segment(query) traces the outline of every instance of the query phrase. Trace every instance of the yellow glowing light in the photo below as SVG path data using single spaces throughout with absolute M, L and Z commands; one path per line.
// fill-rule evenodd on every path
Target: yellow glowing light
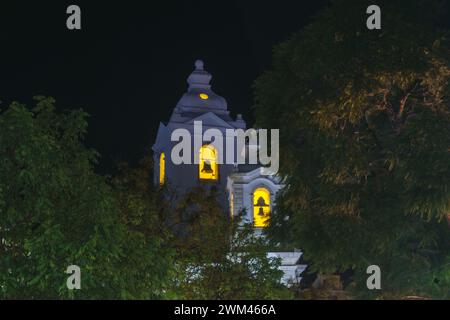
M 234 195 L 231 191 L 229 200 L 230 202 L 230 213 L 232 220 L 234 217 Z
M 209 98 L 209 96 L 208 95 L 204 93 L 200 93 L 199 96 L 202 100 L 208 100 Z
M 202 180 L 218 180 L 218 165 L 217 161 L 218 157 L 217 150 L 211 145 L 205 145 L 200 148 L 199 155 L 199 178 Z
M 160 154 L 159 169 L 159 181 L 160 185 L 163 185 L 165 182 L 165 154 L 163 153 Z
M 270 212 L 270 193 L 267 189 L 263 188 L 259 188 L 254 191 L 253 196 L 253 203 L 254 209 L 253 211 L 254 227 L 261 228 L 267 227 L 269 222 Z

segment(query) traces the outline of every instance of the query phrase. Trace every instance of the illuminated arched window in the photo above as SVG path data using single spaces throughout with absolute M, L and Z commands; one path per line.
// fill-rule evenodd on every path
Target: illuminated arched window
M 159 181 L 160 185 L 163 185 L 165 182 L 165 154 L 163 153 L 160 154 L 159 165 Z
M 230 213 L 232 220 L 234 217 L 234 196 L 233 192 L 230 192 L 230 198 L 229 196 L 230 206 Z
M 199 178 L 202 180 L 218 180 L 218 165 L 217 161 L 218 157 L 217 150 L 211 145 L 205 145 L 200 148 L 199 154 Z
M 267 227 L 268 225 L 270 214 L 270 192 L 265 188 L 259 188 L 254 191 L 253 196 L 253 215 L 254 227 Z

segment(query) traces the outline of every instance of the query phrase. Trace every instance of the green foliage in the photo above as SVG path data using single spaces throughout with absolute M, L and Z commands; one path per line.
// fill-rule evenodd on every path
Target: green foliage
M 147 216 L 133 222 L 128 221 L 125 214 L 140 203 L 125 205 L 117 201 L 117 196 L 103 178 L 94 173 L 93 168 L 98 154 L 81 143 L 87 129 L 86 114 L 80 110 L 59 114 L 55 111 L 53 99 L 38 97 L 36 106 L 31 110 L 20 104 L 14 103 L 0 114 L 0 297 L 8 299 L 44 299 L 77 298 L 87 299 L 146 298 L 160 296 L 163 283 L 170 265 L 160 245 L 161 238 L 146 232 Z M 73 263 L 81 268 L 81 290 L 69 291 L 66 286 L 66 268 Z
M 155 299 L 166 298 L 166 288 L 174 274 L 174 250 L 168 246 L 171 235 L 170 231 L 165 224 L 165 216 L 164 209 L 161 205 L 163 197 L 159 190 L 153 190 L 151 182 L 152 162 L 150 158 L 145 157 L 137 168 L 131 168 L 125 164 L 120 165 L 120 171 L 113 179 L 112 183 L 115 193 L 119 209 L 121 222 L 127 228 L 126 236 L 130 246 L 127 252 L 127 264 L 134 266 L 129 270 L 133 272 L 130 280 L 136 287 L 136 292 L 142 292 L 142 296 L 130 296 L 129 298 Z
M 286 299 L 291 297 L 291 292 L 284 286 L 280 284 L 282 273 L 278 268 L 280 261 L 266 257 L 270 247 L 264 238 L 256 236 L 251 225 L 242 224 L 238 218 L 231 222 L 220 208 L 215 192 L 202 189 L 190 191 L 185 195 L 174 210 L 172 220 L 175 224 L 184 226 L 179 230 L 185 231 L 175 236 L 173 244 L 177 252 L 177 264 L 178 274 L 173 284 L 172 294 L 175 298 L 186 299 Z
M 175 209 L 162 190 L 153 188 L 151 181 L 152 164 L 150 158 L 145 158 L 136 169 L 121 164 L 118 174 L 109 180 L 94 173 L 93 166 L 98 156 L 96 152 L 85 147 L 82 142 L 87 129 L 86 114 L 80 110 L 60 114 L 55 111 L 53 99 L 39 97 L 35 108 L 31 110 L 15 102 L 0 114 L 0 240 L 0 297 L 8 299 L 142 299 L 172 298 L 261 299 L 288 297 L 290 292 L 278 282 L 281 276 L 277 262 L 266 257 L 267 245 L 262 239 L 254 237 L 251 227 L 238 228 L 229 222 L 219 208 L 215 194 L 196 190 L 186 196 Z M 69 291 L 66 286 L 66 267 L 74 264 L 81 268 L 81 290 Z
M 275 49 L 274 66 L 255 82 L 258 127 L 280 128 L 281 159 L 280 170 L 287 179 L 288 186 L 278 200 L 278 209 L 272 221 L 270 233 L 276 240 L 302 247 L 313 271 L 331 273 L 351 268 L 355 270 L 355 285 L 359 297 L 399 297 L 403 295 L 425 295 L 437 298 L 449 298 L 449 283 L 450 231 L 445 219 L 450 210 L 450 55 L 448 35 L 439 31 L 436 26 L 440 8 L 438 1 L 381 1 L 377 3 L 382 9 L 382 30 L 367 30 L 365 11 L 370 2 L 356 0 L 336 1 L 309 26 Z M 380 265 L 382 272 L 382 292 L 369 292 L 365 286 L 367 277 L 365 270 L 371 264 Z

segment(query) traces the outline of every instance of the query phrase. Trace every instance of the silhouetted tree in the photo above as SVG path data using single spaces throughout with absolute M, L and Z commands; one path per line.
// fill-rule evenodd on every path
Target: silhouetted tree
M 440 298 L 450 298 L 450 231 L 445 219 L 450 210 L 450 56 L 448 34 L 437 27 L 442 9 L 437 1 L 377 1 L 382 10 L 382 30 L 366 29 L 366 9 L 371 2 L 356 0 L 334 1 L 334 2 L 301 32 L 275 48 L 273 68 L 256 81 L 256 111 L 258 126 L 268 128 L 280 128 L 281 168 L 287 186 L 278 199 L 278 209 L 272 220 L 270 231 L 275 240 L 303 247 L 312 272 L 332 273 L 352 268 L 355 272 L 355 283 L 358 297 L 400 297 L 404 295 L 423 295 Z M 382 290 L 369 292 L 366 287 L 366 268 L 374 263 L 382 269 Z
M 142 210 L 139 199 L 135 201 L 131 195 L 117 197 L 104 178 L 94 173 L 93 167 L 99 154 L 85 147 L 82 142 L 87 129 L 86 114 L 81 111 L 56 113 L 53 99 L 38 97 L 36 106 L 32 110 L 16 102 L 0 112 L 0 297 L 8 299 L 57 299 L 61 298 L 106 299 L 156 298 L 163 296 L 163 283 L 168 279 L 171 265 L 169 252 L 161 247 L 161 237 L 147 230 L 152 218 Z M 69 291 L 65 285 L 68 276 L 65 272 L 68 265 L 78 265 L 81 269 L 81 290 Z

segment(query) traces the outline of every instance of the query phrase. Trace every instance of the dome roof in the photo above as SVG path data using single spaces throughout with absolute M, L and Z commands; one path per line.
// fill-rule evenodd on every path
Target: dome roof
M 211 83 L 212 75 L 205 70 L 203 61 L 197 60 L 195 63 L 195 70 L 188 76 L 187 82 L 189 85 L 187 92 L 182 96 L 177 105 L 181 112 L 187 112 L 191 111 L 202 112 L 210 111 L 214 112 L 227 111 L 227 103 L 225 99 L 215 93 L 211 89 Z

